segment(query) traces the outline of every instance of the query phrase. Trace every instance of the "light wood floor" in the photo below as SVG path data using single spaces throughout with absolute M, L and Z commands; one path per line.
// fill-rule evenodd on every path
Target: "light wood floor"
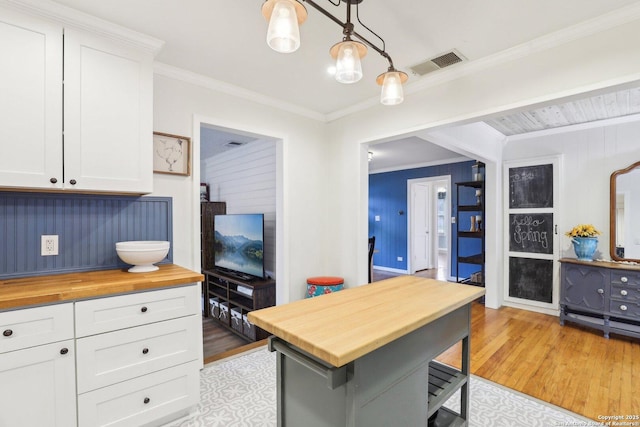
M 471 372 L 478 376 L 598 421 L 600 416 L 613 415 L 640 415 L 640 341 L 616 336 L 606 339 L 597 331 L 577 326 L 560 326 L 557 317 L 506 307 L 496 310 L 485 308 L 482 304 L 474 303 L 472 309 Z M 459 367 L 460 347 L 458 344 L 438 358 L 445 363 Z

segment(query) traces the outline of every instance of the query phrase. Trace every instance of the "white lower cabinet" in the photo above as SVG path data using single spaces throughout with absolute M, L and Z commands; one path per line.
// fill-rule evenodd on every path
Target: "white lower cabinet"
M 200 284 L 192 284 L 187 286 L 94 299 L 76 303 L 76 348 L 77 354 L 76 369 L 78 393 L 78 419 L 80 427 L 117 426 L 157 426 L 189 413 L 200 401 L 199 372 L 202 362 L 202 327 L 199 302 Z
M 171 420 L 188 414 L 190 408 L 199 403 L 199 366 L 196 360 L 188 363 L 163 370 L 82 394 L 78 398 L 78 417 L 80 426 L 108 426 L 112 427 L 149 426 L 161 425 Z
M 73 337 L 73 304 L 61 304 L 53 306 L 17 310 L 0 313 L 0 402 L 0 426 L 5 427 L 76 427 L 75 343 Z
M 199 372 L 202 362 L 202 327 L 199 302 L 200 284 L 192 284 L 168 289 L 133 293 L 78 302 L 0 312 L 0 427 L 34 427 L 158 426 L 188 414 L 200 401 Z M 131 326 L 126 328 L 126 318 Z

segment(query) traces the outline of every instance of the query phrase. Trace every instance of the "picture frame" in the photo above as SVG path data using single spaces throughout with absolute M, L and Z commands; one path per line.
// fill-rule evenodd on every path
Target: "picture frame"
M 168 174 L 186 176 L 190 176 L 191 158 L 191 142 L 189 137 L 182 136 L 158 132 L 153 132 L 153 173 Z
M 208 202 L 210 201 L 209 194 L 209 185 L 205 183 L 200 183 L 200 202 Z

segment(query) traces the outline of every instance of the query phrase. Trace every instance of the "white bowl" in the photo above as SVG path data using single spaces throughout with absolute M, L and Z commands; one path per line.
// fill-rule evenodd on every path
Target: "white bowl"
M 150 272 L 160 269 L 154 263 L 162 261 L 166 256 L 170 247 L 170 242 L 166 241 L 126 241 L 116 243 L 116 251 L 120 259 L 124 262 L 133 265 L 128 271 L 133 273 Z

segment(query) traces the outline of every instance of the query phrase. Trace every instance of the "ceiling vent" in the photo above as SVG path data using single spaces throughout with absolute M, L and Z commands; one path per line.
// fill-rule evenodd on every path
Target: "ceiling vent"
M 466 59 L 462 55 L 454 49 L 454 50 L 447 52 L 436 57 L 410 67 L 410 69 L 414 75 L 422 76 L 434 71 L 447 67 L 465 60 Z
M 226 142 L 225 147 L 232 148 L 238 147 L 246 144 L 245 142 L 231 141 L 227 143 Z

